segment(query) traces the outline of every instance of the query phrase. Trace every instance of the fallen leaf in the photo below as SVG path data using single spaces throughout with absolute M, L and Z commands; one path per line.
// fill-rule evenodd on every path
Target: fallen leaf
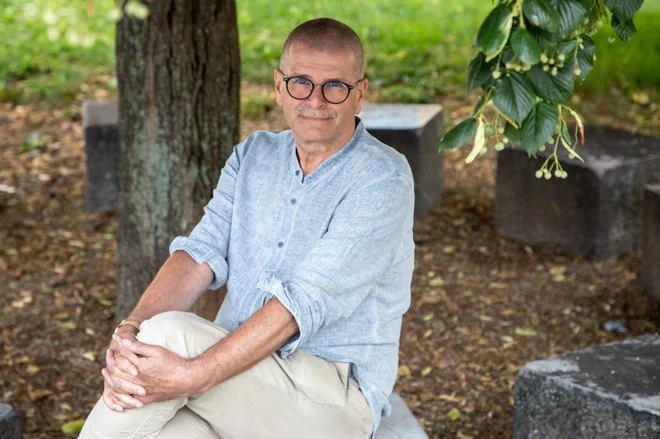
M 423 376 L 426 376 L 430 374 L 432 370 L 432 367 L 429 366 L 425 368 L 421 371 L 421 375 Z
M 84 420 L 81 419 L 69 422 L 62 425 L 61 428 L 62 433 L 67 434 L 72 434 L 79 433 L 82 429 L 84 424 Z
M 26 372 L 30 374 L 34 374 L 38 372 L 39 372 L 40 368 L 38 366 L 30 364 L 26 368 Z
M 89 351 L 82 354 L 82 357 L 90 361 L 94 362 L 95 360 L 95 353 L 91 351 Z
M 433 287 L 440 287 L 445 285 L 445 282 L 441 277 L 437 276 L 436 276 L 429 281 L 429 285 Z
M 447 254 L 450 254 L 455 252 L 456 248 L 453 246 L 446 246 L 443 248 L 443 252 Z
M 446 418 L 451 421 L 459 420 L 460 419 L 462 415 L 461 412 L 457 408 L 453 408 L 450 412 L 447 413 Z
M 411 375 L 411 371 L 409 367 L 405 365 L 402 365 L 398 367 L 398 376 L 401 377 L 406 377 Z
M 77 324 L 75 322 L 71 321 L 67 321 L 65 322 L 59 322 L 57 323 L 57 327 L 64 329 L 67 329 L 72 330 L 77 328 Z
M 516 328 L 515 330 L 515 334 L 519 336 L 528 336 L 532 337 L 537 335 L 537 333 L 535 330 L 531 329 L 520 328 Z
M 80 248 L 85 248 L 85 244 L 81 241 L 77 240 L 73 240 L 69 241 L 69 246 Z
M 430 313 L 426 315 L 423 317 L 424 322 L 425 321 L 429 321 L 433 319 L 434 315 L 433 313 Z

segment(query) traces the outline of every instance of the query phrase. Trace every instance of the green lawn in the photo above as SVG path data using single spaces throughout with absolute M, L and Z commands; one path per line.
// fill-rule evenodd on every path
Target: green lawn
M 256 83 L 270 83 L 284 38 L 295 25 L 311 17 L 329 16 L 342 20 L 354 28 L 364 40 L 367 57 L 367 74 L 383 100 L 430 102 L 449 92 L 461 92 L 467 65 L 474 54 L 472 43 L 479 24 L 493 5 L 487 0 L 464 0 L 460 2 L 448 2 L 444 0 L 371 0 L 332 2 L 312 1 L 274 2 L 270 0 L 237 0 L 242 62 L 242 75 L 245 80 Z M 77 0 L 0 0 L 0 99 L 21 102 L 32 98 L 47 99 L 70 99 L 81 82 L 92 72 L 112 72 L 114 62 L 114 23 L 110 12 L 114 2 L 109 0 L 88 2 Z M 606 91 L 613 82 L 632 88 L 660 86 L 660 35 L 660 0 L 647 0 L 636 20 L 638 33 L 630 43 L 607 43 L 607 37 L 612 34 L 608 24 L 596 37 L 598 58 L 595 69 L 585 83 L 588 88 Z M 93 10 L 85 9 L 86 4 L 93 5 Z

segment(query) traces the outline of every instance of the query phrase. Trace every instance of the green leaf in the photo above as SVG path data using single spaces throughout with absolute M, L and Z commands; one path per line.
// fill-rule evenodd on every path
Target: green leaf
M 512 18 L 511 12 L 506 4 L 501 4 L 494 8 L 483 22 L 479 29 L 476 40 L 476 45 L 486 54 L 486 61 L 488 57 L 499 52 L 507 41 L 511 30 Z
M 578 0 L 552 0 L 555 9 L 559 15 L 559 27 L 556 36 L 559 37 L 565 37 L 571 34 L 580 26 L 582 21 L 587 14 L 587 8 Z
M 568 130 L 567 125 L 564 120 L 564 122 L 562 124 L 562 135 L 564 139 L 567 143 L 571 144 L 572 142 L 569 131 Z
M 519 60 L 526 64 L 535 64 L 539 62 L 541 54 L 541 50 L 538 43 L 535 38 L 531 35 L 524 28 L 520 27 L 511 35 L 511 44 L 512 48 Z
M 480 52 L 471 62 L 468 68 L 466 79 L 466 84 L 468 93 L 475 89 L 484 85 L 492 76 L 492 72 L 494 71 L 496 62 L 495 61 L 487 62 L 485 60 L 485 55 Z
M 536 95 L 533 87 L 530 81 L 524 76 L 516 72 L 511 72 L 504 77 L 495 90 L 493 94 L 493 101 L 500 111 L 513 120 L 520 124 L 524 120 L 535 105 L 536 101 Z
M 627 42 L 633 37 L 637 30 L 632 19 L 627 21 L 623 22 L 616 16 L 612 16 L 612 27 L 615 33 L 625 42 Z
M 572 39 L 570 40 L 561 42 L 557 45 L 557 49 L 560 53 L 564 54 L 566 58 L 565 63 L 574 57 L 578 48 L 578 43 L 576 39 Z
M 523 10 L 525 18 L 530 21 L 533 25 L 550 32 L 556 32 L 559 30 L 560 22 L 560 15 L 549 0 L 526 0 L 523 4 Z
M 540 28 L 531 26 L 533 27 L 528 28 L 528 31 L 537 42 L 542 51 L 550 46 L 554 43 L 552 33 L 545 31 Z
M 507 123 L 504 128 L 504 136 L 505 136 L 513 143 L 519 142 L 520 140 L 520 131 L 512 125 L 509 123 Z
M 558 112 L 555 106 L 546 102 L 539 102 L 523 122 L 520 130 L 521 136 L 521 143 L 524 149 L 531 155 L 535 155 L 539 147 L 543 145 L 553 134 L 558 121 Z
M 565 105 L 569 105 L 573 94 L 574 84 L 573 64 L 566 64 L 560 69 L 558 69 L 556 76 L 552 76 L 550 71 L 546 72 L 539 66 L 534 66 L 527 74 L 534 87 L 538 96 L 549 101 Z
M 73 434 L 80 433 L 83 427 L 85 421 L 81 419 L 77 420 L 66 423 L 61 426 L 61 429 L 62 433 L 67 434 Z
M 487 103 L 490 99 L 490 97 L 489 90 L 486 90 L 478 100 L 475 104 L 471 113 L 471 117 L 476 116 L 482 109 Z
M 589 36 L 585 35 L 580 35 L 583 40 L 582 44 L 585 49 L 578 50 L 577 56 L 577 60 L 578 66 L 581 72 L 579 76 L 583 81 L 593 68 L 594 60 L 595 46 L 593 40 Z
M 639 10 L 642 5 L 644 0 L 605 0 L 606 6 L 611 10 L 613 14 L 621 18 L 623 22 L 633 19 L 635 14 Z
M 522 328 L 516 328 L 515 330 L 515 334 L 519 336 L 522 336 L 533 337 L 537 335 L 537 333 L 534 329 Z
M 440 150 L 446 150 L 458 148 L 474 137 L 476 130 L 476 119 L 473 117 L 462 122 L 445 134 L 441 141 Z

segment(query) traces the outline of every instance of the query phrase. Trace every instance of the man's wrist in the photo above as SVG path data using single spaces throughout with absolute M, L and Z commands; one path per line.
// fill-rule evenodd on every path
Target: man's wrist
M 205 392 L 213 387 L 217 384 L 214 380 L 213 368 L 209 366 L 206 356 L 203 355 L 188 361 L 190 364 L 191 378 L 190 382 L 193 383 L 193 388 L 191 394 L 196 395 Z

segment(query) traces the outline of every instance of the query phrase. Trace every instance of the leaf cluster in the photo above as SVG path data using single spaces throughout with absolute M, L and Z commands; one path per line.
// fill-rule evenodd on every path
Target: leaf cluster
M 482 23 L 476 37 L 475 44 L 479 51 L 468 67 L 466 82 L 468 92 L 481 89 L 482 95 L 476 104 L 470 118 L 460 123 L 446 134 L 442 140 L 440 149 L 455 149 L 474 138 L 474 145 L 466 161 L 471 162 L 479 153 L 485 153 L 488 140 L 494 138 L 497 151 L 503 149 L 505 143 L 518 142 L 532 156 L 545 149 L 546 142 L 555 146 L 551 162 L 547 161 L 541 169 L 542 176 L 549 178 L 554 168 L 555 176 L 566 177 L 555 152 L 560 144 L 569 151 L 571 157 L 579 157 L 574 149 L 579 139 L 583 142 L 583 126 L 581 118 L 570 107 L 576 81 L 583 81 L 593 68 L 595 59 L 595 45 L 590 37 L 600 29 L 611 10 L 613 31 L 624 41 L 628 41 L 635 32 L 633 19 L 644 0 L 500 0 Z M 563 110 L 575 119 L 577 130 L 574 139 L 569 136 Z M 491 123 L 485 118 L 484 109 L 491 100 L 497 111 Z

